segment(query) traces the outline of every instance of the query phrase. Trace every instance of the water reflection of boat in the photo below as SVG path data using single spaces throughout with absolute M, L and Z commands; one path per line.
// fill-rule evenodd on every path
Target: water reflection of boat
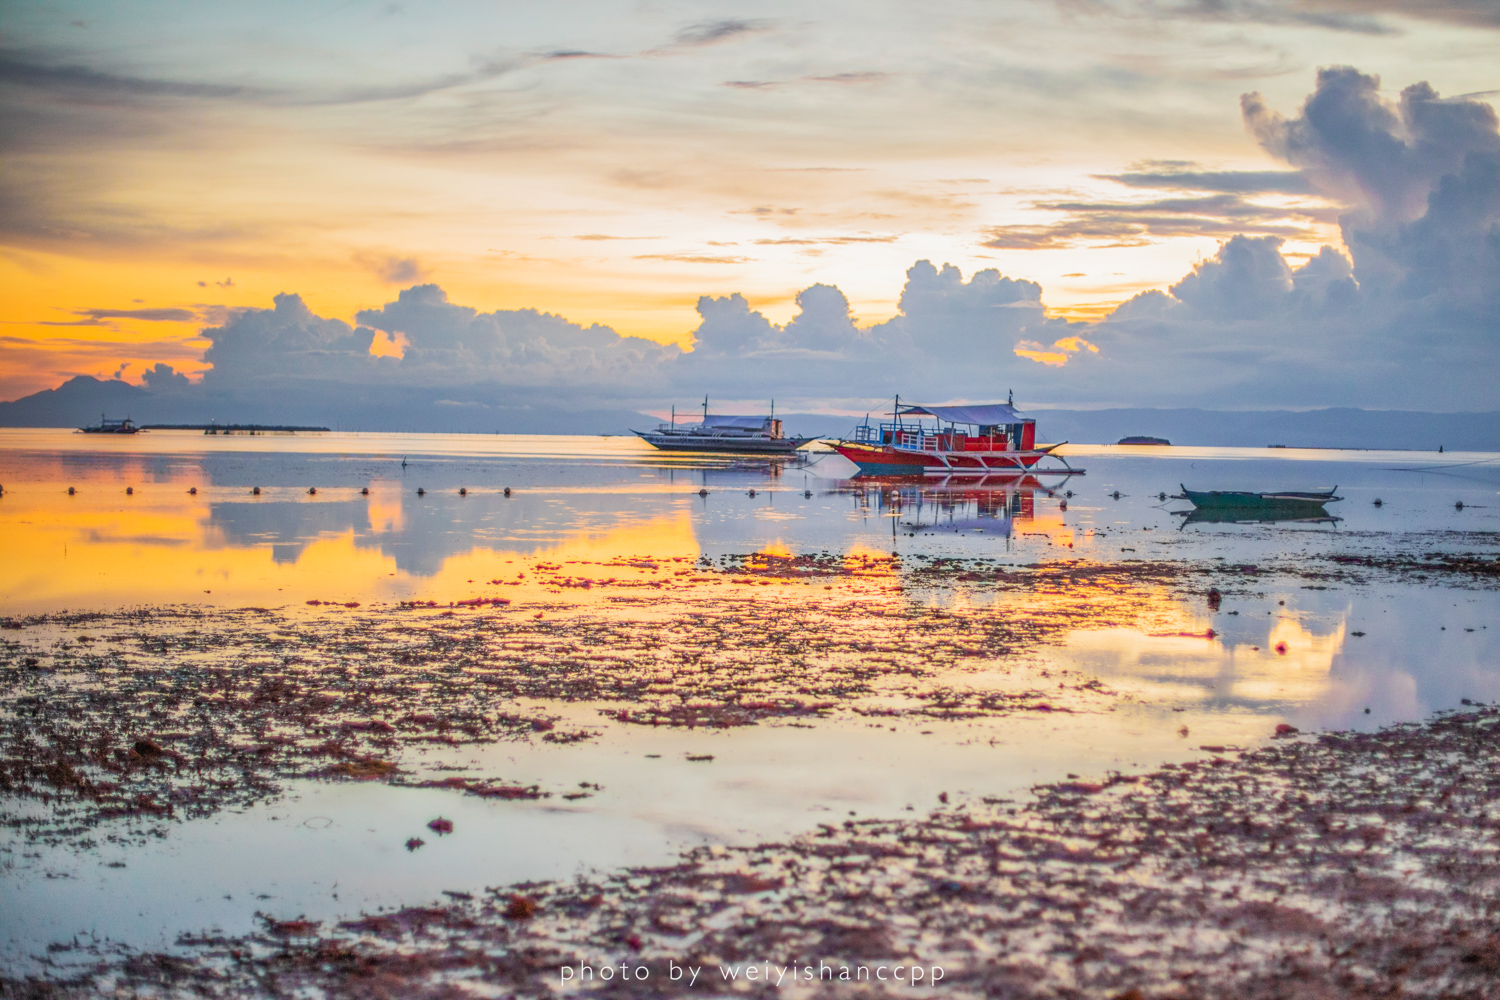
M 1010 403 L 943 406 L 903 406 L 896 397 L 892 413 L 893 422 L 871 425 L 868 419 L 854 430 L 852 437 L 834 443 L 835 450 L 858 466 L 862 475 L 882 476 L 899 475 L 949 476 L 956 474 L 983 475 L 996 472 L 1080 474 L 1055 452 L 1062 444 L 1035 444 L 1035 420 L 1021 416 Z M 1037 469 L 1037 463 L 1050 456 L 1063 464 L 1059 469 Z M 935 424 L 929 427 L 921 418 L 934 418 Z
M 136 427 L 130 418 L 112 420 L 101 414 L 101 420 L 98 425 L 79 428 L 80 432 L 94 434 L 137 434 L 141 428 Z
M 905 532 L 941 531 L 976 531 L 1009 536 L 1014 523 L 1029 521 L 1034 517 L 1036 491 L 1052 496 L 1053 491 L 1042 485 L 1033 474 L 996 475 L 976 478 L 952 476 L 935 481 L 921 477 L 876 477 L 862 476 L 842 482 L 836 491 L 857 497 L 862 506 L 872 506 L 893 518 L 893 529 Z
M 670 422 L 661 423 L 654 431 L 631 431 L 658 449 L 666 450 L 791 456 L 799 448 L 813 439 L 809 437 L 785 437 L 780 419 L 774 418 L 774 402 L 769 416 L 741 416 L 709 414 L 708 400 L 705 396 L 702 423 L 680 426 L 675 423 L 675 406 Z
M 1321 524 L 1335 524 L 1343 519 L 1316 508 L 1321 514 L 1314 514 L 1281 508 L 1247 508 L 1221 507 L 1217 508 L 1196 508 L 1172 513 L 1183 518 L 1183 525 L 1194 523 L 1223 523 L 1246 524 L 1286 523 Z

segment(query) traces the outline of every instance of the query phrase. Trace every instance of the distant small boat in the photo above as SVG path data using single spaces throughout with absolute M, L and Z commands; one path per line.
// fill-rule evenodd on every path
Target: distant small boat
M 1163 438 L 1148 436 L 1128 436 L 1121 439 L 1116 443 L 1119 445 L 1139 445 L 1162 446 L 1170 446 L 1171 442 L 1167 439 Z
M 110 420 L 101 413 L 101 421 L 98 425 L 79 428 L 80 432 L 95 434 L 136 434 L 141 429 L 135 426 L 130 418 L 126 418 L 118 420 Z
M 1199 510 L 1281 510 L 1304 511 L 1313 514 L 1320 510 L 1325 504 L 1342 500 L 1335 493 L 1337 487 L 1326 491 L 1291 491 L 1269 492 L 1227 491 L 1189 491 L 1184 484 L 1178 498 L 1189 500 Z

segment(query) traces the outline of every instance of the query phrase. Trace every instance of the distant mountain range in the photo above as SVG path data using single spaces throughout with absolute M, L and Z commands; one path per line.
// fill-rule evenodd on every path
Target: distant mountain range
M 57 387 L 0 404 L 0 427 L 76 427 L 97 422 L 102 412 L 111 417 L 130 417 L 137 423 L 290 423 L 326 425 L 341 430 L 496 433 L 620 434 L 656 425 L 657 419 L 633 410 L 604 408 L 577 409 L 538 398 L 515 399 L 497 392 L 498 402 L 432 400 L 430 391 L 412 390 L 409 396 L 387 389 L 363 399 L 309 397 L 294 408 L 249 396 L 237 398 L 221 394 L 210 398 L 197 391 L 156 392 L 121 381 L 78 376 Z M 1146 435 L 1169 439 L 1173 444 L 1202 446 L 1372 448 L 1463 451 L 1500 451 L 1500 412 L 1443 413 L 1345 408 L 1309 410 L 1231 411 L 1137 408 L 1088 410 L 1034 409 L 1026 412 L 1038 420 L 1038 440 L 1112 444 L 1125 436 Z M 788 434 L 845 436 L 858 419 L 822 414 L 782 413 Z

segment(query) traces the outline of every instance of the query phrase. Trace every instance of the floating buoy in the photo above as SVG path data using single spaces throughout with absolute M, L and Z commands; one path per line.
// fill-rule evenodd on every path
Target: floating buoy
M 252 488 L 252 495 L 260 496 L 261 490 L 259 486 Z
M 197 491 L 196 487 L 190 487 L 188 491 L 189 495 L 197 495 Z
M 1379 507 L 1383 506 L 1383 502 L 1380 498 L 1376 498 L 1373 502 L 1373 506 Z
M 1462 511 L 1465 507 L 1464 503 L 1460 500 L 1455 503 L 1455 509 Z
M 467 488 L 460 488 L 459 493 L 460 496 L 467 496 Z
M 425 489 L 419 487 L 416 492 L 418 496 L 425 496 Z
M 369 495 L 369 491 L 368 487 L 361 488 L 361 495 L 367 496 Z
M 701 497 L 706 497 L 709 495 L 709 491 L 705 488 L 700 488 L 697 494 Z
M 506 497 L 510 497 L 512 495 L 512 491 L 510 487 L 505 487 L 502 494 Z
M 75 488 L 71 486 L 67 490 L 67 494 L 71 496 L 75 494 Z
M 1111 494 L 1113 499 L 1117 500 L 1121 498 L 1122 494 L 1117 490 Z
M 127 495 L 133 495 L 133 487 L 127 487 L 125 491 Z
M 308 489 L 308 495 L 316 495 L 317 491 L 315 487 Z
M 1072 498 L 1074 495 L 1073 491 L 1069 490 L 1064 493 L 1067 498 Z
M 804 490 L 804 498 L 811 498 L 813 494 L 811 490 Z
M 747 495 L 752 498 L 756 496 L 756 492 L 753 488 L 747 491 Z
M 1159 501 L 1163 501 L 1168 498 L 1164 491 L 1163 492 L 1159 492 L 1158 497 Z
M 1059 509 L 1063 511 L 1067 511 L 1067 504 L 1066 500 L 1060 501 Z

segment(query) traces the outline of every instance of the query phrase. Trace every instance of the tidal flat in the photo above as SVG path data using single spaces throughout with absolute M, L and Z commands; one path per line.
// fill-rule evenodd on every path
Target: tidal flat
M 9 452 L 0 516 L 26 558 L 0 576 L 0 953 L 8 995 L 472 995 L 927 992 L 969 996 L 1497 996 L 1495 702 L 1500 700 L 1500 538 L 1494 463 L 1482 455 L 1422 471 L 1408 457 L 1092 453 L 1089 476 L 1053 483 L 879 484 L 839 479 L 820 458 L 794 467 L 665 462 L 625 449 L 611 462 L 553 453 L 432 455 L 396 472 L 389 453 L 261 452 L 235 441 L 101 456 L 51 442 Z M 1184 475 L 1311 486 L 1351 481 L 1338 522 L 1186 524 L 1158 494 Z M 944 970 L 941 983 L 897 986 L 885 977 L 915 967 Z M 866 970 L 869 980 L 798 976 L 820 964 Z

